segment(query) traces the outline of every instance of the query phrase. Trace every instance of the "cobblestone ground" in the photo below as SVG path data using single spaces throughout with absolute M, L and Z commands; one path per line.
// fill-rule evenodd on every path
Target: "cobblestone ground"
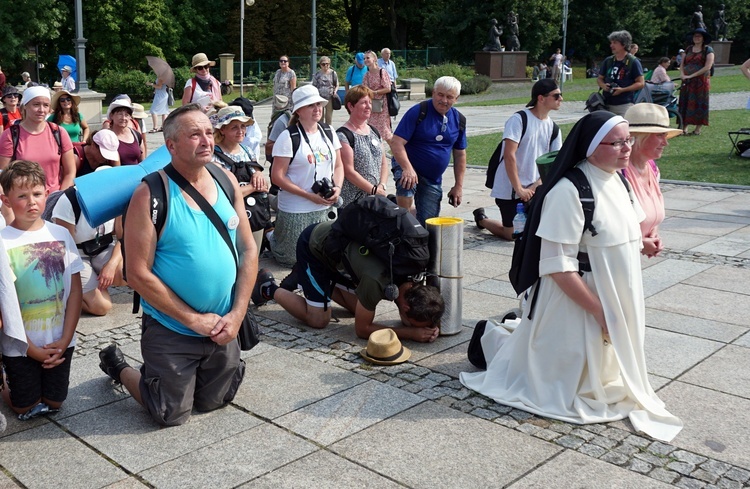
M 327 337 L 324 331 L 313 331 L 267 319 L 261 319 L 262 340 L 269 344 L 367 377 L 526 434 L 645 475 L 657 480 L 685 489 L 714 488 L 750 488 L 750 471 L 667 444 L 634 434 L 626 430 L 604 424 L 576 425 L 540 417 L 526 412 L 505 406 L 464 387 L 457 378 L 417 365 L 408 363 L 384 367 L 365 363 L 359 355 L 360 346 Z M 79 334 L 76 354 L 82 356 L 94 354 L 113 340 L 122 345 L 140 340 L 140 324 L 136 322 L 119 328 L 91 335 Z M 666 249 L 663 256 L 673 259 L 750 268 L 750 259 L 746 259 L 700 253 L 671 251 Z M 476 248 L 488 237 L 473 230 L 474 226 L 466 226 L 464 249 Z M 750 189 L 746 190 L 734 189 L 730 191 L 750 193 Z M 674 184 L 665 184 L 664 188 L 673 188 Z

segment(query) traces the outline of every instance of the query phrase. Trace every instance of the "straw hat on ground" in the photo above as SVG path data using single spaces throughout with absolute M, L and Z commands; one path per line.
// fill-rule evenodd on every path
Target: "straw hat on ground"
M 408 348 L 403 347 L 395 332 L 389 328 L 374 331 L 370 336 L 366 348 L 360 351 L 360 355 L 369 362 L 379 365 L 393 365 L 405 362 L 410 358 L 411 352 Z

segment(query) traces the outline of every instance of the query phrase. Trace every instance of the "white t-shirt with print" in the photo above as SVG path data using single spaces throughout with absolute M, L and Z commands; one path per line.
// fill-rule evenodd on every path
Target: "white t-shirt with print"
M 65 228 L 52 223 L 45 222 L 44 227 L 35 231 L 22 231 L 10 226 L 0 230 L 12 270 L 16 276 L 15 284 L 27 337 L 35 346 L 41 346 L 58 340 L 62 337 L 66 306 L 70 291 L 72 274 L 83 271 L 83 264 L 78 254 L 73 238 Z M 69 346 L 76 346 L 75 334 Z
M 535 182 L 540 177 L 536 164 L 536 158 L 551 151 L 559 150 L 562 144 L 562 136 L 561 131 L 550 146 L 553 129 L 553 120 L 549 117 L 543 120 L 538 119 L 529 109 L 524 109 L 527 116 L 527 127 L 522 141 L 521 136 L 523 130 L 521 116 L 515 112 L 507 121 L 504 130 L 503 139 L 519 143 L 515 154 L 518 173 L 521 184 L 525 187 Z M 513 188 L 508 176 L 504 158 L 498 167 L 491 193 L 492 198 L 507 200 L 512 200 Z
M 300 135 L 300 146 L 289 166 L 287 176 L 293 183 L 311 193 L 311 188 L 316 179 L 327 177 L 332 180 L 336 151 L 341 148 L 341 144 L 337 137 L 334 137 L 332 142 L 320 127 L 316 133 L 308 134 L 309 146 L 305 140 L 304 136 Z M 329 206 L 317 204 L 308 199 L 280 190 L 278 196 L 278 206 L 281 211 L 293 213 L 311 212 L 325 210 Z M 289 131 L 283 131 L 275 142 L 273 149 L 273 157 L 292 157 L 292 141 Z

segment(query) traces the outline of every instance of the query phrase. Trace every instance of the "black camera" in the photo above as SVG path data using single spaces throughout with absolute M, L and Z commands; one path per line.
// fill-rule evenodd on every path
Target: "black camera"
M 335 192 L 333 183 L 330 178 L 325 177 L 317 181 L 316 180 L 312 186 L 312 191 L 317 194 L 327 199 L 333 196 Z

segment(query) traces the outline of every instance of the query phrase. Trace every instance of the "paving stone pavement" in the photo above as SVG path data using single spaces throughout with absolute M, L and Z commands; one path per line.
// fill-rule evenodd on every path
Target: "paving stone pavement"
M 386 367 L 367 365 L 358 354 L 366 344 L 353 333 L 353 317 L 340 308 L 334 308 L 335 321 L 321 331 L 302 326 L 273 303 L 258 308 L 263 335 L 263 343 L 243 356 L 249 368 L 236 399 L 224 409 L 195 415 L 187 425 L 160 430 L 131 397 L 111 385 L 98 368 L 97 350 L 115 340 L 134 365 L 141 363 L 138 317 L 130 313 L 132 295 L 126 287 L 114 290 L 115 309 L 105 318 L 82 317 L 68 400 L 60 413 L 27 422 L 18 421 L 3 404 L 0 409 L 8 419 L 8 429 L 0 435 L 0 487 L 102 487 L 125 488 L 146 487 L 330 487 L 621 487 L 750 488 L 750 289 L 750 189 L 663 183 L 667 212 L 662 232 L 667 248 L 661 257 L 643 260 L 647 326 L 646 351 L 651 383 L 669 410 L 683 419 L 686 428 L 668 445 L 635 432 L 628 421 L 580 426 L 547 419 L 499 404 L 460 385 L 458 372 L 474 370 L 466 358 L 466 347 L 477 320 L 499 315 L 518 304 L 506 277 L 513 245 L 493 238 L 473 225 L 472 209 L 485 205 L 491 218 L 500 215 L 483 185 L 484 175 L 480 169 L 468 169 L 464 202 L 459 208 L 443 208 L 443 214 L 465 218 L 464 255 L 463 329 L 458 335 L 441 337 L 432 344 L 406 343 L 413 353 L 409 363 Z M 395 325 L 398 319 L 392 304 L 381 305 L 377 320 Z M 264 254 L 260 263 L 281 278 L 288 272 Z M 453 181 L 449 170 L 446 185 Z

